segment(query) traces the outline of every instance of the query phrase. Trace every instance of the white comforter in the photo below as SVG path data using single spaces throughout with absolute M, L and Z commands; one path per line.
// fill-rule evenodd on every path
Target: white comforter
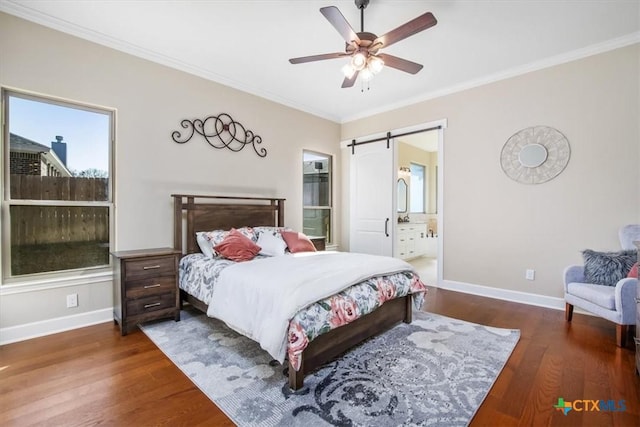
M 235 264 L 224 269 L 221 273 L 218 281 L 214 288 L 207 314 L 223 321 L 234 330 L 256 341 L 275 359 L 283 364 L 287 348 L 287 336 L 289 321 L 301 309 L 315 302 L 330 296 L 370 277 L 392 274 L 402 271 L 414 271 L 412 266 L 404 261 L 395 258 L 362 254 L 335 252 L 309 252 L 268 258 Z

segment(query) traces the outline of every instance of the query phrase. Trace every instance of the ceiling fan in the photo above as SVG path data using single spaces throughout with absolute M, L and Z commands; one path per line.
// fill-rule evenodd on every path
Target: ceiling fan
M 379 37 L 372 33 L 364 31 L 364 10 L 368 5 L 370 0 L 355 0 L 356 7 L 360 10 L 361 18 L 361 31 L 356 33 L 336 6 L 332 6 L 320 8 L 320 12 L 334 27 L 340 34 L 346 42 L 345 52 L 332 53 L 293 58 L 289 59 L 290 64 L 297 64 L 336 58 L 351 57 L 350 63 L 344 66 L 342 70 L 345 75 L 341 88 L 352 87 L 359 75 L 363 80 L 368 81 L 382 69 L 384 65 L 409 73 L 415 74 L 421 70 L 423 66 L 414 62 L 381 52 L 380 50 L 417 33 L 436 25 L 437 21 L 431 12 L 425 13 Z

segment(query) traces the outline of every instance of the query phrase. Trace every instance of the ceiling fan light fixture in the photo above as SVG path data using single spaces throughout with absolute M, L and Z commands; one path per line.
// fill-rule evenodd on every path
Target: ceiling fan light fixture
M 355 70 L 361 71 L 366 65 L 367 63 L 367 55 L 360 50 L 357 52 L 352 56 L 351 63 Z
M 370 56 L 367 62 L 367 68 L 374 74 L 378 74 L 383 69 L 384 65 L 384 61 L 380 58 L 376 56 Z
M 362 79 L 362 80 L 367 82 L 371 80 L 373 76 L 374 73 L 367 67 L 360 71 L 360 74 L 359 74 Z
M 342 68 L 342 71 L 345 77 L 349 78 L 350 79 L 352 78 L 356 71 L 355 67 L 350 63 L 346 63 Z

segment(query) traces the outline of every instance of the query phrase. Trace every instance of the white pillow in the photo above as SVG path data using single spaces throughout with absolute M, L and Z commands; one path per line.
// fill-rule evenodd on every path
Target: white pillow
M 260 255 L 273 256 L 279 256 L 285 254 L 285 250 L 287 246 L 286 242 L 282 239 L 277 237 L 270 233 L 263 232 L 259 236 L 257 241 L 257 245 L 261 247 Z
M 196 235 L 196 239 L 199 246 L 201 250 L 204 255 L 210 258 L 214 257 L 211 244 L 205 236 L 206 232 L 197 232 Z

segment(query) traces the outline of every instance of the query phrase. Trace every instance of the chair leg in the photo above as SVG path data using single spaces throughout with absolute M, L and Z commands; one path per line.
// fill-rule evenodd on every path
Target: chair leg
M 629 329 L 629 325 L 623 325 L 617 324 L 616 327 L 616 342 L 618 347 L 625 347 L 627 342 L 627 338 Z
M 565 306 L 565 317 L 566 321 L 570 322 L 572 320 L 573 310 L 574 306 L 568 303 L 566 303 Z

